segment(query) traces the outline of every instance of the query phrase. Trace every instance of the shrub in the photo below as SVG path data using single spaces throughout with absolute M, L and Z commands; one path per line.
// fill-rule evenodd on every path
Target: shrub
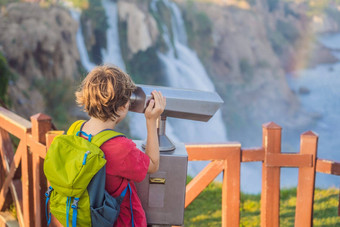
M 16 75 L 13 73 L 8 65 L 7 61 L 0 51 L 0 99 L 2 103 L 3 104 L 7 106 L 10 105 L 10 101 L 7 93 L 8 85 L 10 80 L 14 80 L 16 79 Z

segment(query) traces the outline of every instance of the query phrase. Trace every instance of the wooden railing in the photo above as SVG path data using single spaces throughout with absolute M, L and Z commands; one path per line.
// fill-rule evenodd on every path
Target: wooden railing
M 312 226 L 315 179 L 316 172 L 331 174 L 340 176 L 340 163 L 327 160 L 317 159 L 317 147 L 318 135 L 311 131 L 306 132 L 301 135 L 300 149 L 300 153 L 281 153 L 281 127 L 272 122 L 263 125 L 263 140 L 262 147 L 250 149 L 242 149 L 240 143 L 232 143 L 216 145 L 186 145 L 189 161 L 193 161 L 212 160 L 187 186 L 185 206 L 186 208 L 203 190 L 210 183 L 223 171 L 222 198 L 222 226 L 239 226 L 240 222 L 240 166 L 241 162 L 249 162 L 262 161 L 262 181 L 261 204 L 261 226 L 279 226 L 280 190 L 280 167 L 294 167 L 299 168 L 296 209 L 295 216 L 295 226 Z M 339 202 L 338 214 L 340 217 L 340 204 Z
M 202 144 L 186 145 L 189 161 L 208 160 L 212 161 L 187 185 L 185 203 L 186 207 L 223 171 L 222 202 L 222 226 L 239 226 L 240 220 L 240 168 L 241 162 L 250 162 L 259 161 L 263 162 L 262 169 L 261 222 L 261 226 L 279 226 L 280 167 L 299 167 L 299 175 L 297 191 L 297 199 L 295 219 L 295 226 L 311 226 L 313 215 L 313 203 L 315 179 L 316 172 L 340 175 L 340 163 L 316 158 L 318 136 L 310 131 L 302 134 L 300 152 L 295 154 L 289 153 L 281 153 L 281 127 L 273 123 L 263 124 L 263 142 L 262 147 L 250 149 L 243 149 L 239 143 L 216 144 Z M 20 226 L 45 226 L 46 220 L 45 213 L 44 194 L 47 188 L 47 183 L 43 173 L 43 160 L 49 145 L 56 134 L 61 132 L 50 131 L 52 127 L 51 118 L 43 114 L 36 114 L 28 121 L 0 106 L 0 188 L 0 225 L 14 226 L 15 220 L 6 210 L 14 203 L 16 208 L 17 220 Z M 19 142 L 15 152 L 12 146 L 14 137 L 18 138 Z M 55 222 L 52 221 L 52 226 L 56 226 Z

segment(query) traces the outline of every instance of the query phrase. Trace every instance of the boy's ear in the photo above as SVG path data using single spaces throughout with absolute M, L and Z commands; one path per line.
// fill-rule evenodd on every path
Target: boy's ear
M 129 108 L 129 102 L 128 102 L 124 105 L 119 107 L 118 109 L 124 109 Z
M 124 107 L 129 109 L 130 103 L 130 102 L 129 100 L 124 106 L 126 106 Z

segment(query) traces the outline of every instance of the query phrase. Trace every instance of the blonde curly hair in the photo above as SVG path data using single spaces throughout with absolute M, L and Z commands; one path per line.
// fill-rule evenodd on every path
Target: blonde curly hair
M 132 93 L 136 88 L 136 86 L 128 74 L 124 73 L 122 70 L 115 66 L 104 65 L 95 67 L 86 77 L 82 82 L 79 88 L 75 94 L 77 104 L 84 107 L 84 111 L 88 113 L 89 116 L 105 121 L 109 119 L 113 120 L 113 121 L 120 117 L 117 113 L 119 107 L 124 106 L 129 100 Z

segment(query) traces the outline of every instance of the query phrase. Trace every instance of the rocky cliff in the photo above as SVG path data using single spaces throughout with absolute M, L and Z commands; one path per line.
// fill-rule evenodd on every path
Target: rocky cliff
M 325 49 L 313 41 L 315 32 L 334 32 L 339 30 L 339 24 L 331 14 L 316 14 L 310 17 L 306 2 L 257 0 L 251 1 L 193 1 L 175 0 L 181 9 L 185 21 L 190 46 L 195 50 L 204 64 L 215 85 L 218 92 L 225 101 L 222 111 L 231 139 L 246 138 L 249 142 L 254 134 L 253 129 L 260 130 L 262 122 L 275 121 L 285 127 L 302 126 L 310 122 L 311 117 L 302 113 L 298 99 L 288 86 L 285 76 L 286 72 L 324 62 L 334 61 L 334 57 Z M 75 37 L 78 26 L 66 9 L 59 6 L 53 6 L 42 8 L 35 4 L 14 3 L 2 8 L 0 19 L 0 48 L 7 59 L 10 66 L 20 77 L 16 80 L 10 81 L 9 92 L 14 104 L 13 110 L 27 117 L 37 112 L 45 112 L 51 108 L 46 101 L 46 96 L 49 95 L 49 100 L 59 98 L 65 103 L 70 102 L 72 94 L 67 96 L 59 94 L 59 90 L 51 90 L 59 86 L 61 90 L 71 83 L 65 81 L 73 80 L 79 76 L 79 56 Z M 157 55 L 157 51 L 163 52 L 167 51 L 162 38 L 163 29 L 158 21 L 166 22 L 169 29 L 171 22 L 171 12 L 162 5 L 157 14 L 151 10 L 152 5 L 163 1 L 117 0 L 118 6 L 121 49 L 127 68 L 137 83 L 165 84 L 161 76 L 162 66 Z M 87 47 L 94 62 L 101 63 L 101 49 L 106 47 L 105 30 L 106 26 L 104 12 L 99 1 L 90 0 L 89 8 L 83 11 L 82 24 Z M 46 79 L 59 79 L 58 86 L 47 86 Z M 172 35 L 176 31 L 169 30 Z M 300 60 L 305 59 L 304 65 Z
M 9 95 L 13 104 L 12 109 L 19 114 L 27 118 L 32 115 L 38 112 L 47 112 L 46 107 L 47 103 L 43 96 L 49 92 L 53 92 L 53 90 L 42 92 L 45 87 L 44 81 L 69 81 L 79 77 L 79 54 L 77 48 L 75 35 L 77 30 L 77 24 L 66 9 L 57 6 L 53 6 L 46 8 L 42 8 L 38 4 L 22 3 L 14 3 L 2 8 L 0 18 L 0 49 L 6 58 L 9 65 L 14 72 L 19 75 L 17 79 L 9 81 Z M 57 96 L 57 94 L 48 94 L 51 96 Z M 40 86 L 36 87 L 38 81 Z M 64 100 L 55 100 L 61 102 Z

